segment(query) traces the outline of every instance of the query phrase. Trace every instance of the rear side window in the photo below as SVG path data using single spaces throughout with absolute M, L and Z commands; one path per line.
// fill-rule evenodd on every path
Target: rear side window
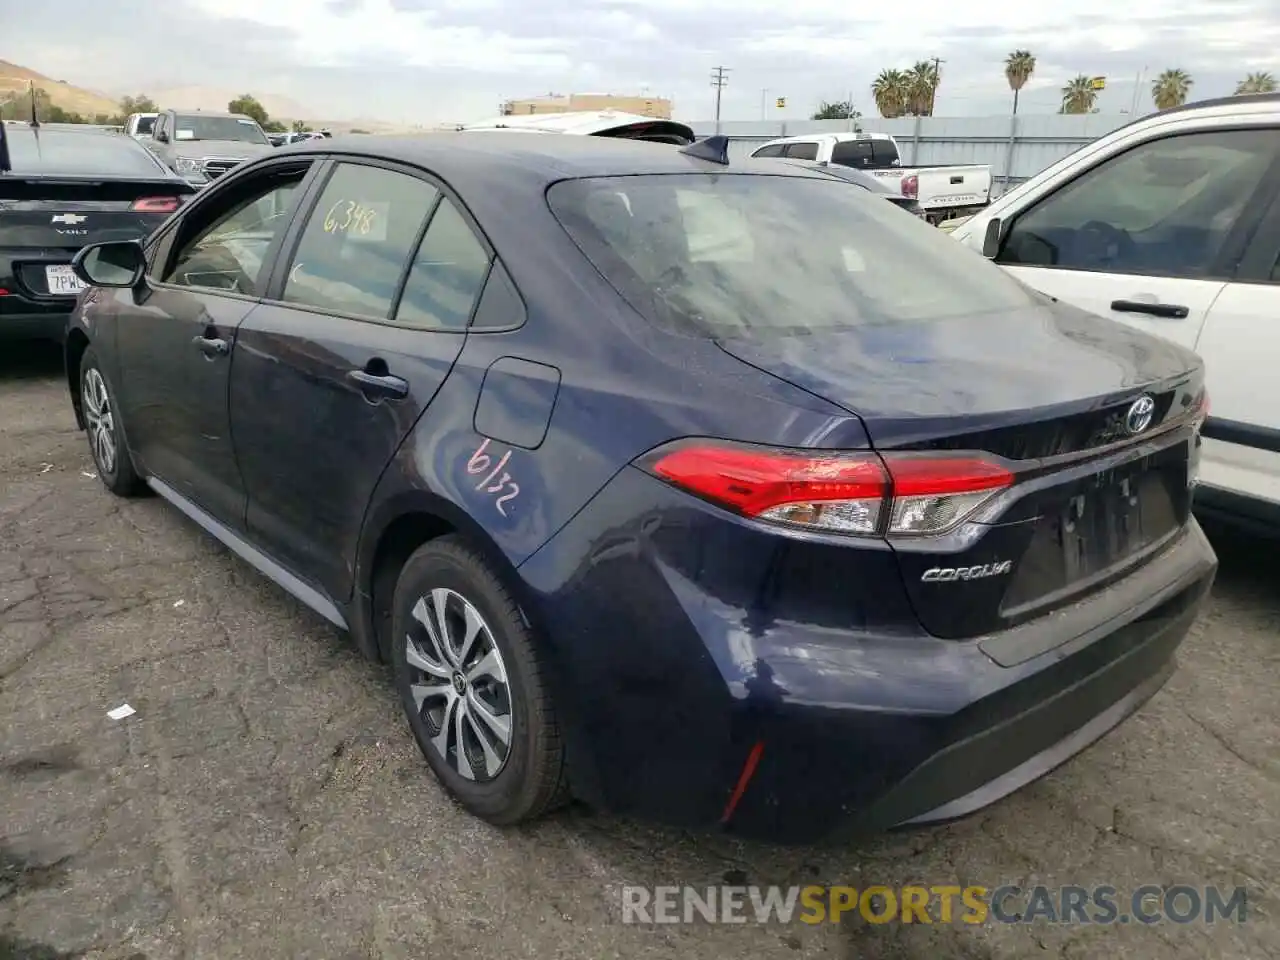
M 666 328 L 715 337 L 791 335 L 1012 311 L 1037 306 L 1042 300 L 999 268 L 939 231 L 857 186 L 828 177 L 709 174 L 580 179 L 556 183 L 547 194 L 553 212 L 593 264 L 638 312 Z
M 818 152 L 818 144 L 814 142 L 804 142 L 802 143 L 793 143 L 786 146 L 785 153 L 785 157 L 808 160 L 816 160 Z
M 413 176 L 372 166 L 342 163 L 335 168 L 308 220 L 289 269 L 281 299 L 287 302 L 381 321 L 389 320 L 400 282 L 416 246 L 423 224 L 434 208 L 439 192 L 432 184 Z
M 783 156 L 785 144 L 773 144 L 762 147 L 752 154 L 753 157 L 779 157 Z
M 396 322 L 401 325 L 421 329 L 465 330 L 488 273 L 490 259 L 487 252 L 457 208 L 449 199 L 443 198 L 431 220 L 412 265 L 396 315 Z

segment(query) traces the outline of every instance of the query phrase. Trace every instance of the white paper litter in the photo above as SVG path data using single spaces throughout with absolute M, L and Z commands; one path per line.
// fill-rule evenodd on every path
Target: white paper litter
M 96 479 L 98 475 L 96 472 L 92 472 L 82 471 L 82 476 L 92 479 Z
M 185 600 L 179 598 L 173 605 L 174 609 L 182 606 L 185 604 Z
M 113 720 L 122 720 L 136 713 L 135 709 L 126 703 L 107 712 L 108 717 Z
M 52 470 L 54 464 L 50 463 L 44 463 L 40 472 L 41 474 L 45 474 Z

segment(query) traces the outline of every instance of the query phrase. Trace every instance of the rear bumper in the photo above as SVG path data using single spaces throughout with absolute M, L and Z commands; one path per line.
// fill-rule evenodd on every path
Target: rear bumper
M 787 595 L 808 589 L 794 574 L 831 577 L 831 570 L 793 570 L 797 551 L 774 547 L 756 571 L 754 535 L 737 526 L 731 535 L 712 534 L 685 499 L 625 473 L 520 570 L 551 649 L 575 792 L 590 803 L 615 812 L 780 841 L 804 843 L 965 816 L 1037 778 L 1088 746 L 1140 707 L 1172 674 L 1176 651 L 1209 594 L 1218 560 L 1196 522 L 1140 570 L 1080 605 L 1089 616 L 1071 616 L 1070 607 L 1014 629 L 1019 635 L 955 642 L 878 622 L 862 600 L 892 607 L 894 587 L 870 564 L 865 575 L 838 578 L 864 619 L 859 625 L 833 606 L 799 618 Z M 695 566 L 687 566 L 662 542 L 671 524 L 698 545 Z M 638 523 L 611 527 L 600 520 L 633 511 Z M 752 771 L 730 813 L 730 799 L 747 769 Z
M 0 313 L 0 341 L 43 340 L 64 341 L 71 309 L 58 313 L 4 312 Z

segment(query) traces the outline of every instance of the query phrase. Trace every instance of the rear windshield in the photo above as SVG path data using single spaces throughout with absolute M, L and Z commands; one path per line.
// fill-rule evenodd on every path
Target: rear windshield
M 162 170 L 146 148 L 130 137 L 114 133 L 59 130 L 43 127 L 37 133 L 25 126 L 17 127 L 7 124 L 5 131 L 14 175 L 27 174 L 82 176 L 131 176 L 155 178 L 162 175 Z
M 136 127 L 136 133 L 141 134 L 148 135 L 152 133 L 155 125 L 156 117 L 151 116 L 147 117 L 140 117 L 137 122 Z
M 899 155 L 892 140 L 885 139 L 868 138 L 856 140 L 845 140 L 835 143 L 832 150 L 831 163 L 854 167 L 878 167 L 891 166 L 899 160 Z
M 592 263 L 642 315 L 663 326 L 715 337 L 786 335 L 895 323 L 930 321 L 1025 308 L 1040 302 L 1035 294 L 975 252 L 864 189 L 836 179 L 724 174 L 695 175 L 673 174 L 561 181 L 547 192 L 553 212 Z
M 203 140 L 239 141 L 270 145 L 268 139 L 255 121 L 241 118 L 191 115 L 178 115 L 176 119 L 171 139 L 178 141 Z

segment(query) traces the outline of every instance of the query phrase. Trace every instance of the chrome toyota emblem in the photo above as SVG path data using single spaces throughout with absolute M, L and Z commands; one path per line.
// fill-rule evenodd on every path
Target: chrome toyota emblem
M 1155 403 L 1151 395 L 1143 395 L 1133 402 L 1125 415 L 1124 424 L 1126 432 L 1130 435 L 1136 435 L 1146 430 L 1151 424 L 1154 417 Z

